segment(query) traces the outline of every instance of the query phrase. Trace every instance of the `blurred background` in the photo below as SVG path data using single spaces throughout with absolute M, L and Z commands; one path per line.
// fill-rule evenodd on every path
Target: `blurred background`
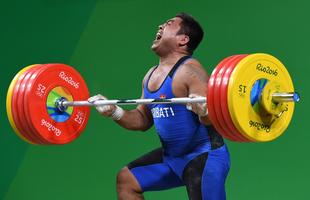
M 205 38 L 194 56 L 202 62 L 206 70 L 210 73 L 221 59 L 233 54 L 263 52 L 272 54 L 281 60 L 286 66 L 290 73 L 297 91 L 301 94 L 302 100 L 296 107 L 293 119 L 285 133 L 275 141 L 267 143 L 251 143 L 245 144 L 226 141 L 230 150 L 232 162 L 231 170 L 226 183 L 227 199 L 238 200 L 265 200 L 308 199 L 306 192 L 309 188 L 310 166 L 308 141 L 310 138 L 306 114 L 310 112 L 306 104 L 309 100 L 309 64 L 310 28 L 309 24 L 310 14 L 310 2 L 306 0 L 285 1 L 281 0 L 269 0 L 251 1 L 245 0 L 225 1 L 195 0 L 197 1 L 157 0 L 33 0 L 24 1 L 13 0 L 0 2 L 0 55 L 1 83 L 0 173 L 0 199 L 11 200 L 49 200 L 116 199 L 115 185 L 117 172 L 126 164 L 144 153 L 161 145 L 153 128 L 146 132 L 135 132 L 125 130 L 110 120 L 101 117 L 93 108 L 87 128 L 77 140 L 64 146 L 35 146 L 27 144 L 17 137 L 10 126 L 6 116 L 5 103 L 7 89 L 14 75 L 25 66 L 36 63 L 64 63 L 74 66 L 83 76 L 87 83 L 91 94 L 101 93 L 111 98 L 139 98 L 141 93 L 141 81 L 148 68 L 158 63 L 158 59 L 150 49 L 159 25 L 179 12 L 183 11 L 191 14 L 200 21 L 205 31 Z M 146 199 L 154 200 L 161 199 L 173 199 L 184 200 L 188 198 L 184 187 L 160 192 L 150 192 L 145 194 Z

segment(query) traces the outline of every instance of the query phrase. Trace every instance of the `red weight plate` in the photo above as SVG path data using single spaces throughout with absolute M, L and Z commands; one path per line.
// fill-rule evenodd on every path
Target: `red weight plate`
M 235 56 L 231 56 L 222 66 L 216 75 L 215 78 L 213 90 L 213 96 L 214 104 L 213 102 L 215 114 L 218 121 L 218 122 L 227 136 L 232 140 L 234 141 L 238 141 L 238 138 L 232 134 L 231 135 L 230 131 L 224 122 L 221 109 L 220 92 L 220 88 L 222 80 L 222 76 L 223 76 L 227 68 L 230 64 L 232 62 L 238 58 L 238 55 L 233 55 Z
M 221 87 L 220 90 L 221 96 L 220 96 L 222 116 L 223 116 L 223 120 L 227 126 L 230 131 L 231 134 L 238 138 L 238 141 L 249 142 L 250 142 L 250 140 L 246 138 L 240 133 L 239 132 L 234 125 L 229 112 L 227 99 L 228 91 L 228 86 L 230 77 L 237 64 L 244 58 L 248 55 L 246 54 L 242 54 L 244 55 L 241 55 L 231 63 L 230 64 L 227 68 L 222 79 Z
M 30 120 L 29 119 L 28 113 L 26 110 L 25 101 L 26 91 L 27 87 L 32 84 L 33 80 L 33 77 L 45 66 L 41 65 L 37 65 L 29 70 L 29 73 L 27 74 L 22 82 L 21 87 L 22 91 L 20 95 L 20 97 L 17 102 L 18 106 L 19 114 L 21 119 L 23 119 L 22 127 L 28 135 L 34 139 L 36 142 L 37 140 L 37 144 L 48 144 L 48 142 L 41 137 L 40 136 L 33 127 Z
M 14 88 L 18 79 L 20 76 L 22 74 L 28 69 L 34 66 L 35 65 L 31 65 L 26 67 L 25 67 L 18 72 L 14 77 L 10 84 L 7 92 L 6 103 L 6 109 L 9 122 L 13 129 L 16 134 L 17 135 L 23 140 L 31 144 L 33 144 L 33 143 L 25 138 L 20 132 L 17 128 L 16 126 L 16 122 L 14 120 L 12 112 L 12 99 Z
M 13 90 L 12 101 L 12 112 L 13 118 L 17 128 L 19 131 L 24 137 L 25 138 L 33 144 L 38 144 L 38 143 L 32 136 L 31 138 L 31 134 L 27 134 L 29 133 L 23 129 L 23 124 L 25 119 L 20 117 L 20 111 L 18 106 L 18 102 L 20 98 L 22 93 L 24 93 L 24 89 L 22 87 L 22 82 L 29 73 L 30 71 L 33 67 L 32 67 L 28 69 L 24 72 L 24 73 L 20 75 L 15 85 Z
M 26 122 L 27 117 L 24 112 L 24 99 L 23 99 L 25 92 L 25 88 L 30 76 L 31 76 L 34 70 L 38 69 L 38 66 L 40 65 L 36 65 L 28 70 L 27 71 L 23 79 L 21 80 L 19 89 L 17 94 L 15 105 L 16 103 L 17 112 L 19 120 L 19 124 L 24 134 L 28 136 L 29 139 L 30 137 L 32 141 L 35 141 L 35 144 L 42 144 L 41 142 L 35 135 L 28 127 L 27 120 Z
M 41 73 L 49 67 L 49 65 L 41 65 L 39 69 L 34 71 L 33 73 L 29 79 L 26 90 L 25 94 L 26 93 L 27 95 L 29 90 L 30 92 L 32 85 L 33 87 L 34 82 L 39 74 Z M 54 144 L 52 143 L 51 143 L 44 138 L 43 137 L 40 132 L 37 131 L 35 127 L 32 123 L 31 119 L 28 117 L 27 119 L 29 126 L 33 133 L 35 133 L 36 137 L 40 139 L 40 140 L 44 142 L 41 144 Z M 30 115 L 30 111 L 28 106 L 25 106 L 24 107 L 25 113 L 28 115 Z M 29 98 L 28 100 L 25 96 L 25 105 L 27 105 Z M 55 104 L 55 100 L 54 102 L 53 100 L 52 105 L 56 108 Z M 39 88 L 41 89 L 45 88 L 40 85 Z M 71 101 L 74 99 L 70 99 Z
M 52 114 L 49 113 L 47 106 L 48 96 L 53 93 L 55 88 L 62 89 L 70 94 L 74 100 L 84 100 L 89 98 L 89 93 L 85 82 L 81 76 L 76 70 L 69 66 L 64 64 L 46 64 L 42 70 L 33 79 L 32 85 L 28 85 L 25 96 L 25 102 L 31 123 L 38 133 L 51 144 L 65 144 L 71 142 L 79 136 L 86 126 L 89 116 L 90 107 L 74 107 L 66 120 L 61 122 L 56 119 L 52 118 Z
M 232 56 L 231 56 L 222 60 L 216 67 L 213 71 L 210 78 L 208 82 L 207 91 L 207 100 L 208 116 L 216 130 L 224 137 L 228 139 L 232 140 L 234 139 L 230 137 L 221 126 L 217 118 L 215 109 L 214 104 L 214 90 L 215 80 L 218 73 L 223 66 L 227 61 L 229 61 Z
M 45 65 L 40 65 L 36 69 L 32 71 L 30 76 L 28 77 L 28 81 L 26 85 L 25 91 L 23 96 L 24 104 L 23 109 L 25 116 L 28 116 L 24 119 L 26 119 L 27 128 L 30 130 L 34 137 L 36 137 L 40 142 L 40 144 L 50 144 L 48 141 L 43 138 L 40 134 L 34 127 L 33 123 L 30 119 L 30 116 L 28 107 L 26 102 L 28 102 L 28 99 L 26 98 L 28 89 L 29 88 L 32 86 L 35 79 L 40 72 L 46 68 Z
M 248 141 L 238 135 L 234 134 L 229 128 L 227 124 L 224 119 L 224 117 L 222 113 L 222 109 L 223 105 L 221 97 L 222 96 L 224 95 L 221 90 L 223 79 L 224 81 L 224 75 L 227 69 L 233 64 L 235 64 L 239 62 L 244 56 L 245 55 L 235 55 L 228 61 L 225 64 L 221 69 L 216 78 L 216 82 L 214 88 L 214 95 L 215 101 L 214 105 L 215 107 L 216 115 L 222 127 L 230 137 L 231 138 L 233 138 L 233 141 L 242 142 Z

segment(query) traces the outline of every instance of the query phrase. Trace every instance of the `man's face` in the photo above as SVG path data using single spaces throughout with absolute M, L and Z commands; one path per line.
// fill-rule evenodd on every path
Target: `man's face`
M 155 40 L 154 40 L 151 48 L 156 52 L 162 47 L 167 48 L 175 46 L 178 44 L 177 38 L 177 34 L 180 29 L 180 24 L 182 21 L 182 19 L 178 17 L 174 17 L 174 18 L 167 20 L 168 21 L 159 26 L 159 29 L 156 35 L 156 36 Z

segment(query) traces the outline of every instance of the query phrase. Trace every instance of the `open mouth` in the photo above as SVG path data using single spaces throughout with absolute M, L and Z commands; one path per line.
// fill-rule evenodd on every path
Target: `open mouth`
M 162 37 L 161 33 L 159 31 L 156 35 L 156 39 L 154 40 L 160 40 Z

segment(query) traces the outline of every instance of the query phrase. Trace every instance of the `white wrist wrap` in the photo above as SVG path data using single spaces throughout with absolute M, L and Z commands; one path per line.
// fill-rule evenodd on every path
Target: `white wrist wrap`
M 112 119 L 117 121 L 121 119 L 122 118 L 124 114 L 124 110 L 120 107 L 116 105 L 116 109 L 115 110 L 111 115 L 111 117 Z
M 208 115 L 208 110 L 206 106 L 207 106 L 205 103 L 204 107 L 205 105 L 205 110 L 203 114 L 200 115 L 200 117 L 204 117 Z

